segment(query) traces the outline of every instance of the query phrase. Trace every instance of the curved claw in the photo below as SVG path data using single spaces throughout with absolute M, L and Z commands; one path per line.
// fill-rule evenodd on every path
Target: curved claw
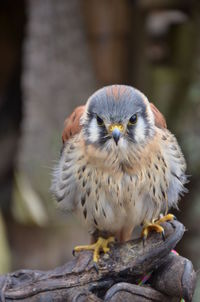
M 97 273 L 98 275 L 99 273 L 99 269 L 97 264 L 98 263 L 93 261 L 93 266 L 95 270 Z
M 145 241 L 146 243 L 147 236 L 144 235 L 143 237 L 142 235 L 143 247 L 145 246 Z
M 176 220 L 176 217 L 172 214 L 167 214 L 167 215 L 160 218 L 156 220 L 154 220 L 150 223 L 146 223 L 146 225 L 144 225 L 144 227 L 142 231 L 143 244 L 144 246 L 144 243 L 147 238 L 150 231 L 156 231 L 157 233 L 161 233 L 163 239 L 165 242 L 165 233 L 163 228 L 160 224 L 164 223 L 164 222 Z
M 162 234 L 162 238 L 164 242 L 166 238 L 165 237 L 165 231 L 163 230 L 161 234 Z

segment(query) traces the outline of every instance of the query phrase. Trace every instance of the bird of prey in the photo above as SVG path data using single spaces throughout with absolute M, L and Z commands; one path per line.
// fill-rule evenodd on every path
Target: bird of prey
M 188 179 L 185 174 L 186 166 L 184 157 L 175 137 L 167 128 L 164 117 L 154 105 L 148 101 L 147 97 L 140 91 L 130 86 L 122 85 L 112 85 L 103 88 L 94 93 L 83 106 L 76 108 L 66 121 L 62 137 L 63 141 L 63 146 L 60 159 L 53 173 L 52 190 L 59 204 L 62 209 L 76 213 L 84 223 L 92 236 L 92 245 L 78 246 L 73 251 L 93 250 L 93 261 L 98 262 L 100 250 L 105 253 L 109 251 L 108 244 L 116 239 L 121 242 L 129 240 L 135 227 L 139 225 L 143 226 L 142 237 L 146 238 L 150 230 L 163 233 L 163 228 L 159 223 L 173 219 L 173 215 L 167 214 L 169 208 L 176 207 L 181 195 L 186 191 L 184 185 Z

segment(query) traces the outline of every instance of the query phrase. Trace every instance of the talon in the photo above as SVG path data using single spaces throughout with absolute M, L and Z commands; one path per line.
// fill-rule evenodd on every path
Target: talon
M 93 266 L 96 272 L 99 273 L 99 268 L 98 270 L 97 262 L 93 262 Z
M 156 220 L 157 219 L 153 219 L 151 223 L 146 223 L 143 228 L 142 233 L 143 242 L 147 238 L 149 233 L 152 231 L 156 231 L 157 233 L 161 233 L 163 239 L 165 242 L 165 235 L 163 227 L 160 224 L 167 221 L 172 221 L 177 218 L 172 214 L 167 214 L 167 215 L 160 218 Z
M 164 242 L 166 238 L 165 237 L 165 233 L 163 229 L 162 234 L 162 238 Z
M 101 237 L 99 237 L 96 243 L 89 245 L 82 246 L 78 246 L 73 249 L 73 254 L 74 256 L 75 252 L 78 252 L 86 250 L 93 250 L 93 259 L 94 263 L 97 263 L 99 259 L 100 255 L 100 253 L 102 250 L 105 254 L 106 253 L 110 251 L 110 248 L 107 246 L 111 243 L 115 241 L 114 237 L 112 236 L 107 239 L 105 239 Z
M 143 240 L 143 242 L 146 241 L 146 240 L 148 236 L 151 231 L 156 231 L 157 233 L 161 233 L 163 237 L 164 230 L 162 226 L 161 226 L 156 222 L 153 223 L 147 223 L 144 227 L 142 231 L 142 235 L 141 233 Z
M 143 247 L 145 247 L 145 243 L 147 238 L 146 236 L 142 236 L 143 243 Z

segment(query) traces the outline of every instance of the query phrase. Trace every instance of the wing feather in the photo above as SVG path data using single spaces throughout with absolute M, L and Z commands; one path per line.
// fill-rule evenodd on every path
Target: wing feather
M 81 117 L 85 109 L 85 106 L 80 106 L 76 108 L 75 109 L 69 117 L 65 120 L 64 125 L 64 129 L 62 135 L 62 140 L 64 144 L 68 139 L 72 138 L 75 134 L 79 133 L 81 129 L 80 120 Z
M 163 115 L 157 108 L 153 103 L 150 103 L 151 109 L 154 115 L 155 121 L 155 125 L 159 128 L 167 128 L 166 120 L 165 119 Z

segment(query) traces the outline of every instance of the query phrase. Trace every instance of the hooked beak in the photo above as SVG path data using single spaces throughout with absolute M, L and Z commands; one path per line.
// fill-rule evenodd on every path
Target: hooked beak
M 118 144 L 118 142 L 121 136 L 123 129 L 123 125 L 119 124 L 114 124 L 116 125 L 111 125 L 109 128 L 109 129 L 114 140 L 116 144 L 117 146 Z

